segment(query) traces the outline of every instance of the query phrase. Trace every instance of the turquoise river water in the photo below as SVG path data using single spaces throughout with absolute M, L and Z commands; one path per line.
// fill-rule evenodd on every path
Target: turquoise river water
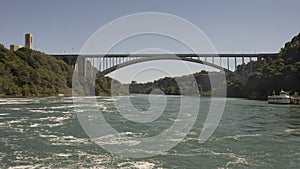
M 198 141 L 202 126 L 206 118 L 211 99 L 217 98 L 200 98 L 200 106 L 196 122 L 186 136 L 174 147 L 167 151 L 151 157 L 139 158 L 132 158 L 118 155 L 107 151 L 93 142 L 86 134 L 81 126 L 74 108 L 73 99 L 69 97 L 50 97 L 46 98 L 0 98 L 0 168 L 181 168 L 209 169 L 214 168 L 277 168 L 282 169 L 291 168 L 300 169 L 300 105 L 271 105 L 263 101 L 256 101 L 240 99 L 227 99 L 226 104 L 222 118 L 217 128 L 211 137 L 204 144 Z M 167 96 L 167 104 L 163 113 L 152 122 L 138 124 L 127 120 L 114 108 L 114 98 L 97 97 L 97 107 L 111 126 L 120 133 L 130 137 L 152 137 L 168 129 L 176 120 L 182 97 L 174 96 Z M 131 96 L 131 101 L 137 109 L 148 109 L 150 105 L 147 94 Z M 119 144 L 119 140 L 110 139 L 110 144 Z

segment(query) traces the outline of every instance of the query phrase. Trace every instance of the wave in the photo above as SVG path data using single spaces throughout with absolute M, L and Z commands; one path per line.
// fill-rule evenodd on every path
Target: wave
M 230 136 L 226 136 L 221 139 L 232 139 L 239 140 L 240 138 L 249 137 L 262 137 L 262 134 L 239 134 L 241 135 Z
M 138 161 L 140 162 L 122 162 L 117 165 L 118 167 L 126 169 L 136 168 L 141 169 L 149 169 L 158 168 L 158 166 L 156 166 L 156 164 L 148 162 Z

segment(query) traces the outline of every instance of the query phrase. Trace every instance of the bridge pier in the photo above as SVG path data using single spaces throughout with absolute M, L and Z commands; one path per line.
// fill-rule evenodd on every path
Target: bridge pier
M 86 76 L 86 61 L 84 57 L 79 57 L 78 56 L 77 61 L 75 66 L 77 67 L 77 71 L 80 77 L 81 76 Z

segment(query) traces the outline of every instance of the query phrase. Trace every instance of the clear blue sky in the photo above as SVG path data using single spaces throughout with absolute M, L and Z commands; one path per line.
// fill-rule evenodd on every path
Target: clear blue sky
M 287 41 L 300 32 L 300 12 L 299 8 L 300 4 L 300 0 L 253 0 L 249 1 L 235 0 L 225 0 L 227 1 L 215 0 L 204 1 L 198 0 L 191 1 L 165 0 L 153 0 L 149 1 L 143 0 L 96 0 L 92 1 L 54 0 L 49 1 L 31 0 L 22 1 L 18 0 L 2 0 L 0 3 L 0 18 L 1 22 L 0 31 L 0 42 L 7 47 L 11 44 L 19 44 L 24 45 L 24 34 L 29 32 L 34 34 L 34 47 L 39 50 L 49 53 L 59 53 L 63 52 L 72 53 L 72 47 L 75 52 L 79 52 L 84 43 L 94 32 L 107 23 L 122 16 L 139 12 L 161 12 L 173 14 L 188 20 L 197 26 L 208 36 L 215 46 L 217 50 L 222 53 L 237 53 L 241 52 L 245 53 L 262 52 L 277 52 L 284 44 Z
M 282 46 L 294 36 L 300 32 L 300 0 L 253 0 L 249 1 L 239 0 L 209 0 L 205 1 L 197 0 L 189 0 L 185 1 L 173 0 L 102 0 L 87 1 L 57 0 L 46 1 L 38 0 L 1 0 L 0 5 L 0 18 L 1 22 L 0 31 L 0 42 L 7 47 L 11 44 L 17 44 L 24 45 L 24 33 L 32 33 L 34 36 L 34 45 L 35 49 L 51 54 L 58 53 L 78 53 L 88 38 L 97 30 L 109 22 L 120 17 L 130 14 L 141 12 L 160 12 L 173 14 L 186 19 L 191 22 L 203 31 L 212 42 L 219 53 L 249 53 L 272 52 L 278 52 Z

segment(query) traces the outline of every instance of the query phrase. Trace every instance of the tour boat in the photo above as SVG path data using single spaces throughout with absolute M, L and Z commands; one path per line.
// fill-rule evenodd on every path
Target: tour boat
M 280 95 L 275 95 L 275 93 L 274 91 L 272 96 L 268 96 L 268 103 L 273 104 L 290 104 L 291 102 L 291 98 L 288 94 L 288 93 L 282 90 L 281 89 Z

